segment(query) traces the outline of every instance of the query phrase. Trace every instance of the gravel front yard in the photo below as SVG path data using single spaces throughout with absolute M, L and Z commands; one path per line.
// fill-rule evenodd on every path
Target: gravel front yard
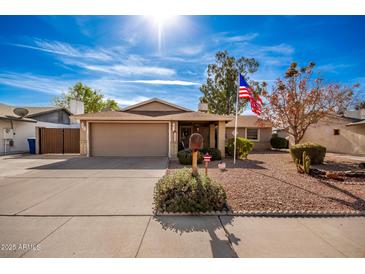
M 365 211 L 365 183 L 358 180 L 354 180 L 353 185 L 350 180 L 345 183 L 331 180 L 322 180 L 303 174 L 298 174 L 289 154 L 284 152 L 275 152 L 269 151 L 264 153 L 254 153 L 249 155 L 249 160 L 239 161 L 234 167 L 232 159 L 226 158 L 227 167 L 227 171 L 221 172 L 217 167 L 217 162 L 211 162 L 208 174 L 224 185 L 228 198 L 228 204 L 231 209 L 235 211 L 297 210 L 334 211 L 352 210 Z M 316 167 L 328 170 L 346 170 L 357 166 L 356 162 L 330 156 L 326 156 L 325 164 Z M 176 161 L 170 161 L 169 169 L 175 169 L 184 167 Z M 199 172 L 204 172 L 202 164 Z

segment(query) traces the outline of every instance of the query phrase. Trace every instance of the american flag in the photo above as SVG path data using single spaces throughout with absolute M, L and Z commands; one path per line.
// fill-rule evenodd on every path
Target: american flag
M 245 98 L 250 99 L 252 95 L 250 89 L 250 87 L 241 74 L 239 74 L 240 80 L 239 93 L 239 97 L 240 99 Z
M 239 98 L 241 99 L 245 98 L 250 100 L 251 110 L 258 115 L 261 114 L 261 110 L 263 102 L 262 101 L 259 95 L 254 95 L 249 85 L 241 74 L 239 74 L 240 81 L 239 92 Z

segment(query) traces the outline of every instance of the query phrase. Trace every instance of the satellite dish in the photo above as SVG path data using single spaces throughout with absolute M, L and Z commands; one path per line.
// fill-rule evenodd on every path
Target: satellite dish
M 25 108 L 14 108 L 13 112 L 18 116 L 22 117 L 26 116 L 29 112 L 29 110 Z

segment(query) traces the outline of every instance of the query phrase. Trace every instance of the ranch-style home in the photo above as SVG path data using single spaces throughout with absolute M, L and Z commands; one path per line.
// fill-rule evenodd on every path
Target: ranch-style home
M 200 133 L 204 139 L 204 147 L 218 148 L 225 156 L 225 146 L 227 137 L 232 138 L 226 135 L 226 127 L 235 117 L 207 113 L 206 109 L 202 108 L 198 111 L 193 111 L 160 99 L 154 98 L 149 100 L 127 107 L 119 111 L 108 111 L 71 116 L 75 119 L 80 120 L 80 154 L 87 156 L 167 156 L 171 158 L 176 157 L 178 151 L 189 147 L 189 138 L 192 133 Z M 241 116 L 239 120 L 240 127 L 239 132 L 244 132 L 244 137 L 252 137 L 257 144 L 266 143 L 269 134 L 271 138 L 271 127 L 266 122 L 263 128 L 261 123 L 255 123 L 253 120 L 258 118 L 249 117 L 249 124 L 244 124 L 245 116 Z

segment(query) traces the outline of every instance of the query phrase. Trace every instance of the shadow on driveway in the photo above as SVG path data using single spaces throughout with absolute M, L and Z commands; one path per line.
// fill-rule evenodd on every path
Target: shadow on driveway
M 73 157 L 71 158 L 67 158 L 63 161 L 49 164 L 36 166 L 28 169 L 43 170 L 98 170 L 131 169 L 163 169 L 167 168 L 168 161 L 167 157 Z

